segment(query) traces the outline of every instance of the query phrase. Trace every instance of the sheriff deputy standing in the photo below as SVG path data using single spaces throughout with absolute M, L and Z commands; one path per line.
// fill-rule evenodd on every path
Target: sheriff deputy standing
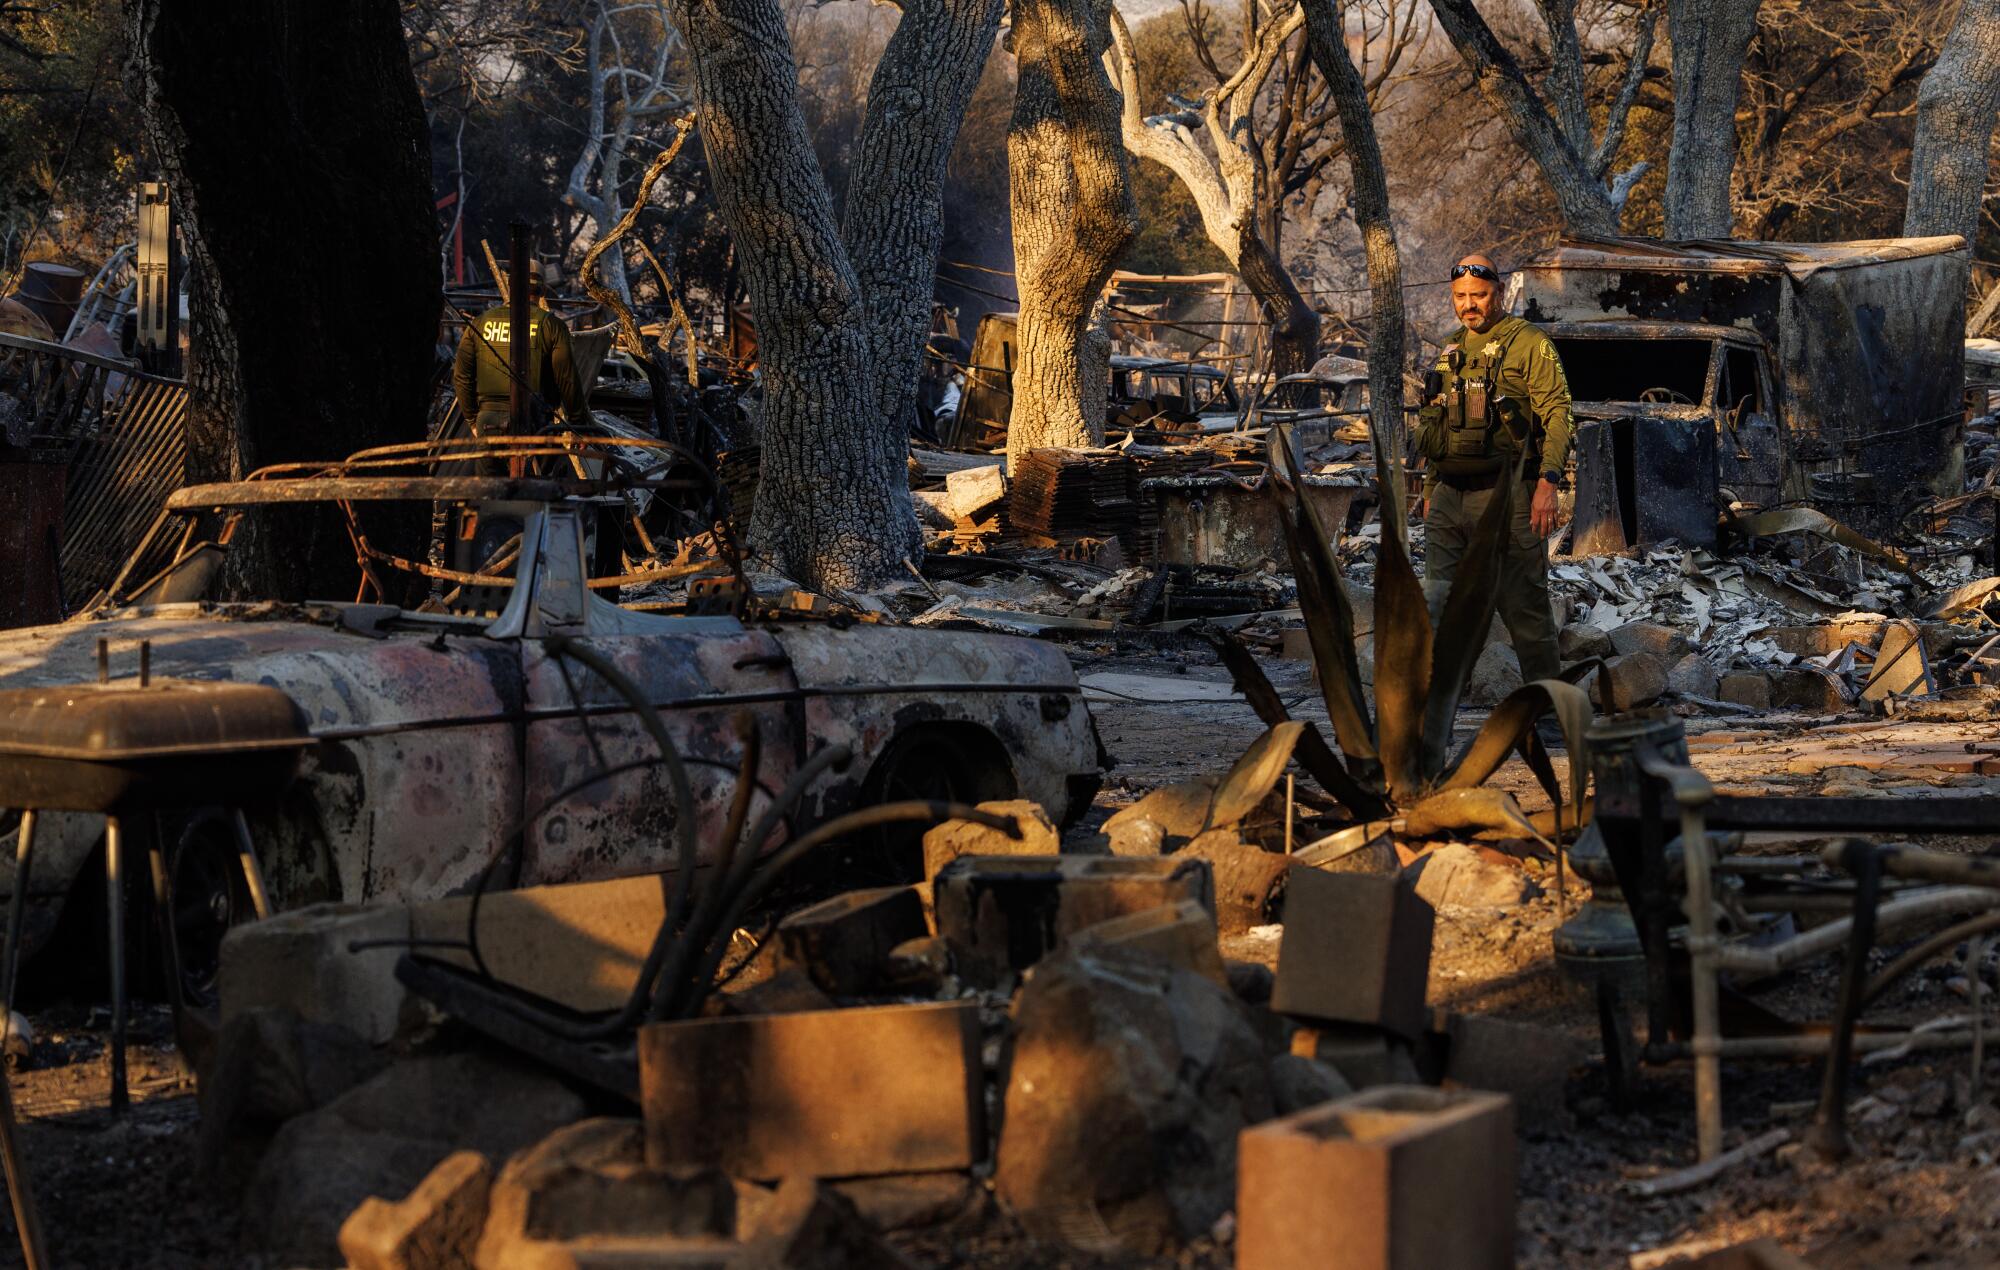
M 457 349 L 453 379 L 455 395 L 462 414 L 476 436 L 494 436 L 508 433 L 511 377 L 511 309 L 503 302 L 484 311 L 466 330 Z M 529 264 L 529 352 L 526 385 L 532 397 L 531 414 L 546 415 L 551 388 L 565 420 L 575 423 L 589 418 L 582 388 L 575 371 L 569 330 L 563 322 L 542 305 L 545 291 L 542 264 L 533 260 Z M 538 426 L 543 420 L 537 417 L 531 426 Z
M 1451 336 L 1426 382 L 1416 435 L 1417 449 L 1428 460 L 1424 486 L 1426 533 L 1425 593 L 1433 625 L 1439 621 L 1452 578 L 1471 544 L 1474 528 L 1504 481 L 1514 484 L 1511 516 L 1499 583 L 1498 610 L 1510 634 L 1525 683 L 1558 675 L 1560 661 L 1547 577 L 1547 539 L 1558 526 L 1557 503 L 1573 433 L 1570 389 L 1553 341 L 1534 325 L 1501 311 L 1502 276 L 1489 257 L 1475 254 L 1462 259 L 1450 272 L 1453 307 L 1463 325 Z

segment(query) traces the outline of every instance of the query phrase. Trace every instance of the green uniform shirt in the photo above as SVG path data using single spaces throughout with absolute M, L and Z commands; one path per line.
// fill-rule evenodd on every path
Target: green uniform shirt
M 1481 334 L 1459 327 L 1448 341 L 1435 366 L 1450 383 L 1449 352 L 1454 345 L 1464 350 L 1468 370 L 1497 355 L 1501 358 L 1493 376 L 1501 394 L 1526 402 L 1541 447 L 1535 472 L 1564 471 L 1573 435 L 1570 389 L 1554 343 L 1545 333 L 1516 315 L 1501 318 Z M 1426 476 L 1426 489 L 1435 483 L 1435 476 Z
M 511 375 L 510 308 L 503 304 L 488 308 L 466 331 L 457 352 L 453 376 L 455 396 L 469 425 L 476 420 L 482 411 L 506 410 L 510 397 Z M 587 405 L 575 372 L 569 333 L 563 322 L 540 305 L 529 306 L 530 344 L 526 378 L 530 392 L 561 409 L 566 420 L 575 423 L 587 418 Z

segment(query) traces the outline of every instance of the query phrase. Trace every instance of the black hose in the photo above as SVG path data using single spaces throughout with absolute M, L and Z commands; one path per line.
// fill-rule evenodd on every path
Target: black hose
M 804 836 L 781 847 L 733 897 L 718 930 L 733 931 L 747 910 L 760 900 L 777 878 L 801 857 L 830 840 L 890 822 L 925 820 L 937 822 L 958 818 L 999 830 L 1017 841 L 1023 834 L 1016 819 L 953 802 L 909 801 L 876 805 L 843 815 L 814 828 Z M 719 941 L 706 953 L 690 986 L 691 996 L 678 1015 L 683 1018 L 698 1010 L 726 952 L 726 942 Z
M 1961 941 L 2000 928 L 2000 911 L 1992 911 L 1975 916 L 1938 932 L 1900 955 L 1868 982 L 1863 992 L 1862 1003 L 1865 1008 L 1896 982 L 1944 950 Z M 1968 973 L 1977 973 L 1977 968 L 1970 968 Z
M 710 879 L 710 885 L 718 888 L 722 898 L 732 895 L 741 888 L 781 813 L 801 800 L 808 786 L 829 768 L 843 766 L 852 758 L 846 746 L 831 745 L 815 754 L 799 767 L 771 805 L 760 816 L 747 836 L 734 845 L 728 871 Z M 673 952 L 657 984 L 651 1017 L 657 1020 L 668 1016 L 682 995 L 686 972 L 708 942 L 712 929 L 687 933 L 699 938 L 683 938 Z

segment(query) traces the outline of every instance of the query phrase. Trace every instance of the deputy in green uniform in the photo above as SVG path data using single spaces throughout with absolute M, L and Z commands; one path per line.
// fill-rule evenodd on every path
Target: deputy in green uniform
M 1573 433 L 1570 390 L 1554 343 L 1534 325 L 1501 311 L 1502 276 L 1489 258 L 1471 254 L 1451 269 L 1451 300 L 1462 326 L 1450 337 L 1426 383 L 1415 440 L 1425 460 L 1426 596 L 1433 624 L 1439 621 L 1451 581 L 1470 546 L 1474 528 L 1504 481 L 1514 485 L 1511 519 L 1499 583 L 1498 610 L 1510 634 L 1525 682 L 1558 675 L 1560 662 L 1547 577 L 1547 540 L 1558 525 L 1558 498 Z
M 504 435 L 509 431 L 511 373 L 511 317 L 509 305 L 502 303 L 485 310 L 467 329 L 456 352 L 453 381 L 455 395 L 461 411 L 476 436 Z M 525 382 L 531 395 L 531 427 L 544 422 L 551 406 L 560 405 L 564 419 L 575 424 L 587 418 L 587 407 L 575 368 L 567 325 L 543 307 L 544 285 L 541 262 L 529 262 L 529 352 Z

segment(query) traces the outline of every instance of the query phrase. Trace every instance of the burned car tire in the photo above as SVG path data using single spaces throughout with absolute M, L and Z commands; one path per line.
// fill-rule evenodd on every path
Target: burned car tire
M 990 733 L 975 724 L 923 724 L 898 734 L 877 758 L 864 787 L 862 806 L 909 800 L 976 803 L 1016 798 L 1019 786 L 1005 747 Z M 899 822 L 871 832 L 867 839 L 841 852 L 840 875 L 851 888 L 923 881 L 923 823 Z
M 214 1020 L 219 1014 L 218 983 L 222 941 L 230 929 L 251 920 L 255 913 L 239 861 L 229 812 L 215 807 L 186 818 L 165 818 L 159 828 L 162 834 L 165 887 L 164 906 L 154 913 L 161 939 L 162 974 L 166 995 L 178 1013 Z M 142 877 L 141 869 L 150 869 L 150 860 L 133 860 L 132 877 Z

